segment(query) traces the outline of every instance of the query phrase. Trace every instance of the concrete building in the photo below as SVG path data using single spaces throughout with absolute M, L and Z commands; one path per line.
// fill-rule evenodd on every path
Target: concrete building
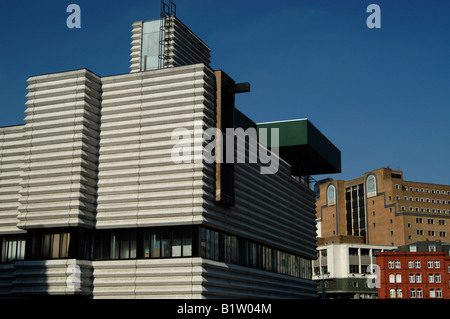
M 318 188 L 318 196 L 316 212 L 320 231 L 319 237 L 326 237 L 343 235 L 360 236 L 366 244 L 399 246 L 418 241 L 433 240 L 449 241 L 450 231 L 450 186 L 403 180 L 403 172 L 393 170 L 388 167 L 379 169 L 366 173 L 362 177 L 349 181 L 335 180 L 325 180 Z
M 222 71 L 213 71 L 209 65 L 209 48 L 170 12 L 159 20 L 133 23 L 130 73 L 104 77 L 85 69 L 29 77 L 25 125 L 0 128 L 0 298 L 54 295 L 82 296 L 92 298 L 311 298 L 317 297 L 316 285 L 311 277 L 311 264 L 316 255 L 315 195 L 306 182 L 308 175 L 338 173 L 340 169 L 340 152 L 307 120 L 256 124 L 234 107 L 235 94 L 248 91 L 248 85 L 236 83 Z M 205 132 L 210 128 L 224 129 L 242 127 L 280 129 L 279 158 L 273 145 L 258 144 L 258 148 L 268 147 L 280 164 L 275 174 L 261 174 L 264 163 L 248 161 L 252 151 L 246 155 L 246 163 L 208 163 L 201 157 L 209 140 Z M 218 143 L 216 151 L 233 151 Z M 180 148 L 190 153 L 178 158 Z
M 421 241 L 402 246 L 391 252 L 379 253 L 377 261 L 379 268 L 380 286 L 379 284 L 378 295 L 380 299 L 450 299 L 450 244 L 443 243 L 440 241 Z
M 319 289 L 318 293 L 324 298 L 329 299 L 376 299 L 378 294 L 375 275 L 376 273 L 377 255 L 381 252 L 389 251 L 395 248 L 391 246 L 373 245 L 364 244 L 361 237 L 349 236 L 334 236 L 336 237 L 321 238 L 318 243 L 317 254 L 317 260 L 313 261 L 313 278 L 318 284 Z

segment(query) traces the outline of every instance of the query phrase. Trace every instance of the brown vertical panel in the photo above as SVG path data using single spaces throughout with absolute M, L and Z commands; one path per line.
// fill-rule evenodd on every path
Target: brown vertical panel
M 234 163 L 225 163 L 226 157 L 225 137 L 227 128 L 234 128 L 235 97 L 234 93 L 235 87 L 235 83 L 227 74 L 220 70 L 215 72 L 216 82 L 216 127 L 223 133 L 222 138 L 217 139 L 216 150 L 218 152 L 222 152 L 223 163 L 216 163 L 216 201 L 227 206 L 234 206 Z

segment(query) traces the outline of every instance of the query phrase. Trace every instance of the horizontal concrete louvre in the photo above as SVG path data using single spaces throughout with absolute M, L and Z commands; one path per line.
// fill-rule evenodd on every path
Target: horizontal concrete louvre
M 12 290 L 13 286 L 13 275 L 15 268 L 14 269 L 14 264 L 3 264 L 1 265 L 0 266 L 0 299 L 4 298 L 11 297 Z
M 23 133 L 24 135 L 24 126 L 15 126 L 13 127 L 0 128 L 0 234 L 15 234 L 25 232 L 16 226 L 17 222 L 19 202 L 20 194 L 19 196 L 22 165 L 25 152 Z
M 49 260 L 45 261 L 22 261 L 14 263 L 14 268 L 12 288 L 12 295 L 22 296 L 38 296 L 55 295 L 59 296 L 70 295 L 72 296 L 77 295 L 90 296 L 92 291 L 92 266 L 90 261 L 72 260 Z
M 201 298 L 202 271 L 200 258 L 182 258 L 180 259 L 148 260 L 120 261 L 97 261 L 93 262 L 94 270 L 94 280 L 93 299 L 111 299 L 118 298 L 141 299 L 180 299 Z
M 141 53 L 142 41 L 143 23 L 144 22 L 141 21 L 133 23 L 132 28 L 132 35 L 131 40 L 132 38 L 131 47 L 132 45 L 131 52 L 131 61 L 130 59 L 131 64 L 130 68 L 132 73 L 139 72 L 141 71 Z
M 103 96 L 98 193 L 97 228 L 116 227 L 122 219 L 121 227 L 140 227 L 167 224 L 191 224 L 195 214 L 202 214 L 202 165 L 193 162 L 177 163 L 172 160 L 172 151 L 178 140 L 172 140 L 172 133 L 175 129 L 184 128 L 193 137 L 195 133 L 195 122 L 201 127 L 204 116 L 206 78 L 203 64 L 183 67 L 151 71 L 103 78 Z M 202 218 L 198 216 L 197 223 Z
M 165 51 L 169 59 L 166 63 L 166 66 L 179 66 L 199 63 L 203 63 L 209 66 L 210 60 L 210 48 L 205 44 L 181 22 L 174 17 L 171 17 L 170 27 L 166 35 L 166 41 L 168 42 L 168 46 L 166 45 Z
M 28 81 L 27 106 L 24 133 L 27 146 L 22 168 L 18 227 L 22 229 L 77 226 L 93 227 L 95 220 L 98 149 L 101 97 L 101 79 L 90 71 L 84 69 L 73 71 L 32 77 Z
M 202 266 L 203 266 L 204 289 L 203 296 L 207 298 L 221 298 L 268 299 L 272 298 L 287 299 L 305 299 L 316 298 L 317 294 L 317 285 L 312 281 L 248 268 L 207 260 L 203 260 Z

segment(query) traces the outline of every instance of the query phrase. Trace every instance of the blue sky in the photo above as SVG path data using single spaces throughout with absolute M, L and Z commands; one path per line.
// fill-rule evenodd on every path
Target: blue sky
M 238 82 L 252 82 L 252 93 L 237 96 L 237 107 L 255 121 L 260 122 L 307 118 L 342 151 L 342 174 L 330 175 L 335 179 L 354 179 L 369 171 L 386 166 L 403 171 L 406 180 L 450 185 L 450 0 L 351 0 L 253 1 L 177 0 L 177 17 L 212 48 L 211 67 L 223 70 Z M 98 0 L 0 0 L 0 126 L 23 124 L 26 96 L 27 78 L 35 75 L 87 68 L 101 76 L 129 73 L 131 25 L 134 21 L 158 19 L 160 0 L 130 1 Z M 366 24 L 368 4 L 379 4 L 381 11 L 381 29 L 369 29 Z M 81 7 L 81 29 L 68 29 L 66 7 L 73 3 Z M 329 176 L 315 176 L 319 179 Z

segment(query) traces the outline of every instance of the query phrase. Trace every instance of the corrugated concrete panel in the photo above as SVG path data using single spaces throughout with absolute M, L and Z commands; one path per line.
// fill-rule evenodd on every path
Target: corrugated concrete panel
M 180 259 L 144 260 L 100 261 L 93 262 L 94 271 L 93 276 L 94 280 L 93 299 L 112 299 L 116 298 L 127 299 L 198 299 L 202 297 L 202 258 L 182 258 Z
M 210 48 L 202 41 L 178 19 L 172 16 L 168 18 L 170 21 L 170 27 L 166 34 L 166 52 L 168 59 L 165 66 L 168 67 L 180 66 L 199 63 L 210 64 Z
M 0 299 L 2 298 L 6 298 L 11 297 L 13 285 L 13 278 L 14 280 L 13 274 L 15 269 L 14 264 L 4 264 L 0 265 Z
M 132 44 L 131 53 L 131 61 L 130 59 L 131 64 L 130 69 L 131 67 L 131 73 L 141 72 L 141 55 L 142 41 L 143 23 L 144 22 L 141 21 L 133 23 L 132 28 L 132 35 L 131 40 L 132 38 L 131 46 Z
M 191 138 L 192 154 L 197 151 L 202 152 L 202 127 L 211 115 L 205 107 L 213 105 L 214 93 L 214 81 L 212 71 L 202 64 L 189 66 L 108 77 L 103 78 L 102 120 L 100 146 L 97 221 L 97 228 L 136 227 L 201 223 L 203 188 L 203 164 L 195 162 L 192 157 L 187 163 L 176 163 L 172 157 L 172 152 L 178 140 L 172 140 L 172 132 L 177 129 L 185 129 Z
M 92 266 L 90 261 L 72 260 L 49 260 L 45 261 L 21 261 L 14 264 L 15 269 L 13 275 L 12 295 L 19 297 L 24 296 L 61 295 L 80 295 L 87 296 L 91 295 L 92 287 Z
M 25 145 L 24 132 L 25 126 L 16 126 L 12 127 L 0 128 L 0 235 L 5 234 L 14 234 L 23 233 L 25 232 L 17 227 L 17 220 L 21 185 L 21 174 L 25 151 L 24 143 Z
M 24 229 L 77 226 L 93 228 L 95 221 L 96 193 L 99 131 L 101 100 L 101 79 L 86 69 L 67 72 L 31 77 L 28 81 L 26 120 L 24 136 L 26 149 L 22 168 L 18 227 Z
M 274 273 L 209 260 L 203 260 L 202 266 L 203 270 L 202 274 L 204 291 L 203 292 L 203 297 L 208 298 L 225 298 L 256 299 L 260 298 L 267 299 L 308 299 L 317 297 L 317 283 L 311 280 L 302 279 Z

